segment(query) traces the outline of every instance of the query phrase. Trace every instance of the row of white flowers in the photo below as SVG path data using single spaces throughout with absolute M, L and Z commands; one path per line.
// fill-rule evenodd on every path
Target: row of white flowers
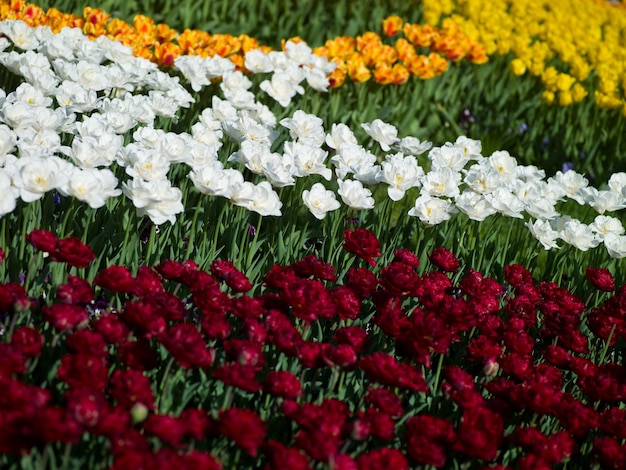
M 342 123 L 333 124 L 328 133 L 319 117 L 300 110 L 279 121 L 267 106 L 257 100 L 251 80 L 226 59 L 182 56 L 174 64 L 196 93 L 217 79 L 222 97 L 215 95 L 188 132 L 178 134 L 155 127 L 157 116 L 176 119 L 178 112 L 194 103 L 194 97 L 175 77 L 158 69 L 153 63 L 133 56 L 129 48 L 102 37 L 92 42 L 80 30 L 67 28 L 55 35 L 46 27 L 31 28 L 21 21 L 0 22 L 0 64 L 25 80 L 13 91 L 0 93 L 0 217 L 15 210 L 17 199 L 32 203 L 51 190 L 83 201 L 93 208 L 101 208 L 109 197 L 127 196 L 142 216 L 146 215 L 156 224 L 173 222 L 184 209 L 181 190 L 168 179 L 172 165 L 184 164 L 191 168 L 187 176 L 200 193 L 227 198 L 233 203 L 265 216 L 280 216 L 282 205 L 275 188 L 295 185 L 297 179 L 314 175 L 313 182 L 302 194 L 302 201 L 318 220 L 343 204 L 358 211 L 374 209 L 373 188 L 383 183 L 392 202 L 402 200 L 409 189 L 418 188 L 419 195 L 409 212 L 427 226 L 437 225 L 460 212 L 479 222 L 494 214 L 525 220 L 525 224 L 546 249 L 557 248 L 559 239 L 584 251 L 603 243 L 612 257 L 626 257 L 626 238 L 621 220 L 604 214 L 626 208 L 626 173 L 614 173 L 604 190 L 593 189 L 585 177 L 572 170 L 547 178 L 544 171 L 532 166 L 522 166 L 506 150 L 483 156 L 480 142 L 463 136 L 438 148 L 411 136 L 399 138 L 397 127 L 377 119 L 361 126 L 369 137 L 367 145 L 360 144 L 352 129 Z M 327 91 L 327 75 L 334 65 L 313 54 L 306 44 L 287 43 L 285 51 L 264 53 L 257 49 L 246 54 L 245 65 L 252 73 L 273 74 L 259 87 L 284 107 L 297 95 L 304 93 L 303 82 L 317 91 Z M 558 213 L 556 206 L 567 198 L 591 207 L 599 213 L 591 225 Z M 220 158 L 220 150 L 227 139 L 238 143 L 238 151 Z M 279 150 L 273 149 L 282 129 L 290 137 Z M 120 184 L 111 168 L 123 168 L 128 178 Z M 244 180 L 243 168 L 259 176 L 256 183 Z M 418 155 L 427 163 L 428 171 L 419 163 Z

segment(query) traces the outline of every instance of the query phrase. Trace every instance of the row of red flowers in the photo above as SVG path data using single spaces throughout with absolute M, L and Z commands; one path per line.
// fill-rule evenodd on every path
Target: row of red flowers
M 228 260 L 214 260 L 208 273 L 191 261 L 166 260 L 153 268 L 141 266 L 135 274 L 122 265 L 103 269 L 92 282 L 71 274 L 48 300 L 31 298 L 20 283 L 0 283 L 0 314 L 5 327 L 0 350 L 0 451 L 8 461 L 49 445 L 73 444 L 73 455 L 98 454 L 110 468 L 260 468 L 307 469 L 322 465 L 336 469 L 408 469 L 410 465 L 472 464 L 477 468 L 549 469 L 570 460 L 626 469 L 626 408 L 626 369 L 622 364 L 626 326 L 626 287 L 616 288 L 608 270 L 590 267 L 586 273 L 593 286 L 607 293 L 594 308 L 555 283 L 536 282 L 522 265 L 507 266 L 504 285 L 469 268 L 463 272 L 455 255 L 440 247 L 428 257 L 434 269 L 419 275 L 417 255 L 399 248 L 391 262 L 375 271 L 381 246 L 373 233 L 361 228 L 344 233 L 344 249 L 364 260 L 366 267 L 351 267 L 340 280 L 334 267 L 311 254 L 288 266 L 275 265 L 263 278 L 263 294 L 249 296 L 253 283 Z M 51 232 L 35 230 L 26 237 L 30 244 L 54 261 L 85 268 L 96 256 L 76 238 L 57 239 Z

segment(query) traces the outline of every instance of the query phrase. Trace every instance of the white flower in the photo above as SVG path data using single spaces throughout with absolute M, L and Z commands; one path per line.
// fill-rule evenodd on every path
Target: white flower
M 270 153 L 263 168 L 263 174 L 274 187 L 280 187 L 295 185 L 295 180 L 292 174 L 294 169 L 293 165 L 293 161 L 276 153 Z
M 241 71 L 230 71 L 232 72 L 227 72 L 222 75 L 222 81 L 220 84 L 220 88 L 224 91 L 236 92 L 238 90 L 247 90 L 252 87 L 252 83 Z
M 331 132 L 325 137 L 325 141 L 328 146 L 333 149 L 339 149 L 343 145 L 348 144 L 357 146 L 358 142 L 352 131 L 346 124 L 342 123 L 333 123 L 331 128 Z
M 453 144 L 455 148 L 459 149 L 465 158 L 478 160 L 481 159 L 482 145 L 480 141 L 471 139 L 465 136 L 459 136 Z
M 381 170 L 377 177 L 378 181 L 386 183 L 390 186 L 387 188 L 389 197 L 392 201 L 398 201 L 404 197 L 406 191 L 411 188 L 419 186 L 421 178 L 424 174 L 423 169 L 417 165 L 417 161 L 414 157 L 410 156 L 405 157 L 401 152 L 393 155 L 387 155 L 385 160 L 381 165 Z
M 274 137 L 271 130 L 266 127 L 259 124 L 253 119 L 247 116 L 243 116 L 236 120 L 224 122 L 223 124 L 223 128 L 226 133 L 237 142 L 242 142 L 245 140 L 250 140 L 267 145 L 271 145 Z
M 559 237 L 559 232 L 553 229 L 549 221 L 538 219 L 533 222 L 528 221 L 525 224 L 529 229 L 534 237 L 543 245 L 546 250 L 549 250 L 553 248 L 560 248 L 556 241 Z
M 421 192 L 436 197 L 447 197 L 454 198 L 460 194 L 459 185 L 461 181 L 461 174 L 449 167 L 439 167 L 441 168 L 436 168 L 427 173 L 422 179 L 422 185 Z
M 21 199 L 26 202 L 32 202 L 39 199 L 47 192 L 66 184 L 68 179 L 67 172 L 64 171 L 64 164 L 71 165 L 57 157 L 52 156 L 50 157 L 33 157 L 20 159 L 16 161 L 12 174 L 12 181 L 14 186 L 18 188 Z
M 372 209 L 375 202 L 369 189 L 363 187 L 363 185 L 360 181 L 348 180 L 343 181 L 342 179 L 337 180 L 339 186 L 338 193 L 345 204 L 354 209 Z
M 202 57 L 195 55 L 182 55 L 175 58 L 174 63 L 175 68 L 181 72 L 185 78 L 190 84 L 193 90 L 197 92 L 201 90 L 205 86 L 209 85 L 211 82 L 203 66 L 204 59 Z
M 335 173 L 339 179 L 344 179 L 348 174 L 357 172 L 364 173 L 364 169 L 373 167 L 376 161 L 376 156 L 371 153 L 358 144 L 344 143 L 337 150 L 337 154 L 330 158 L 330 162 L 335 166 Z
M 417 156 L 427 151 L 432 147 L 432 143 L 428 141 L 420 141 L 420 139 L 410 136 L 401 139 L 398 144 L 398 148 L 403 154 L 408 155 L 413 155 Z
M 595 209 L 600 215 L 607 211 L 612 212 L 626 208 L 626 197 L 618 193 L 611 190 L 595 190 L 595 188 L 584 188 L 593 190 L 593 196 L 589 202 L 589 205 Z
M 482 221 L 492 214 L 496 213 L 496 209 L 491 205 L 483 195 L 470 190 L 466 190 L 455 199 L 455 204 L 458 209 L 467 215 L 471 220 Z
M 581 205 L 585 203 L 584 194 L 580 191 L 588 186 L 589 182 L 584 176 L 572 170 L 565 172 L 558 171 L 555 176 L 548 179 L 548 183 L 555 186 L 562 196 L 566 196 L 576 201 Z
M 593 232 L 589 226 L 576 219 L 570 219 L 565 222 L 560 233 L 560 238 L 569 244 L 574 246 L 582 251 L 586 251 L 590 248 L 598 246 L 600 242 L 599 237 Z
M 484 196 L 495 210 L 505 216 L 515 218 L 523 219 L 524 217 L 521 213 L 525 208 L 525 204 L 521 201 L 509 190 L 503 187 L 498 187 L 491 193 Z
M 464 181 L 474 192 L 481 194 L 487 194 L 492 192 L 501 185 L 500 174 L 494 169 L 490 167 L 483 167 L 475 163 L 467 172 Z
M 227 100 L 236 108 L 242 110 L 250 110 L 256 107 L 255 95 L 251 92 L 247 90 L 243 89 L 235 89 L 234 91 L 226 90 L 224 91 L 224 95 Z
M 305 42 L 301 42 L 295 43 L 289 39 L 285 45 L 285 54 L 287 58 L 295 62 L 300 65 L 310 64 L 312 54 L 312 50 Z
M 106 121 L 114 132 L 119 135 L 123 135 L 137 125 L 138 121 L 133 115 L 132 104 L 132 100 L 115 98 L 111 100 L 106 98 L 101 102 L 100 111 Z
M 106 72 L 106 68 L 99 65 L 83 61 L 79 61 L 76 66 L 77 72 L 77 82 L 84 87 L 91 90 L 100 91 L 110 87 L 109 81 Z
M 22 83 L 17 87 L 15 91 L 11 93 L 6 97 L 6 101 L 12 103 L 19 102 L 37 106 L 47 107 L 51 107 L 53 103 L 53 99 L 47 96 L 39 89 L 34 87 L 28 83 Z
M 272 76 L 271 80 L 264 80 L 259 86 L 260 89 L 265 92 L 282 106 L 285 107 L 289 106 L 293 97 L 298 93 L 302 93 L 305 91 L 298 85 L 294 84 L 288 76 L 282 73 L 275 72 Z
M 236 193 L 229 198 L 233 204 L 246 208 L 248 210 L 256 212 L 263 216 L 281 216 L 281 212 L 282 204 L 279 199 L 277 194 L 272 188 L 269 182 L 264 181 L 256 185 L 250 182 L 244 182 Z
M 423 224 L 428 227 L 436 225 L 450 219 L 452 215 L 456 212 L 454 205 L 448 200 L 430 196 L 429 194 L 424 194 L 419 197 L 416 200 L 413 208 L 409 210 L 408 215 L 418 217 Z
M 7 154 L 11 153 L 15 148 L 17 142 L 16 133 L 7 126 L 3 124 L 0 124 L 0 167 L 4 165 L 4 161 Z
M 218 97 L 215 94 L 212 98 L 212 107 L 204 111 L 203 112 L 200 118 L 200 122 L 205 122 L 209 117 L 208 111 L 212 112 L 211 117 L 213 119 L 222 122 L 227 121 L 234 120 L 238 119 L 238 115 L 237 110 L 228 100 L 223 100 Z
M 626 188 L 626 172 L 616 172 L 618 173 L 613 173 L 609 179 L 608 184 L 610 190 L 620 195 L 623 195 Z
M 130 198 L 137 209 L 137 214 L 141 217 L 147 215 L 155 225 L 160 225 L 168 221 L 173 224 L 176 220 L 176 214 L 180 213 L 184 211 L 184 207 L 182 203 L 182 193 L 179 188 L 172 187 L 170 181 L 166 179 L 147 181 L 140 178 L 134 178 L 129 182 L 122 183 L 122 190 L 125 195 Z
M 267 73 L 273 71 L 274 67 L 267 54 L 260 49 L 254 49 L 249 51 L 245 54 L 245 58 L 244 65 L 249 71 L 256 74 L 263 73 Z
M 500 174 L 501 180 L 505 183 L 510 183 L 516 178 L 517 160 L 509 154 L 510 153 L 505 150 L 495 152 L 490 156 L 482 161 L 485 162 L 492 168 L 496 170 Z
M 303 201 L 313 215 L 320 220 L 324 218 L 328 212 L 338 209 L 340 207 L 340 203 L 336 199 L 334 192 L 326 189 L 321 183 L 315 183 L 311 188 L 311 190 L 304 190 L 302 194 Z
M 17 188 L 12 185 L 10 176 L 0 167 L 0 194 L 3 194 L 0 198 L 0 217 L 10 213 L 16 208 L 16 201 L 19 196 L 19 192 Z
M 94 110 L 98 103 L 98 99 L 97 92 L 92 89 L 88 89 L 76 82 L 65 80 L 60 84 L 55 93 L 55 97 L 58 104 L 69 112 L 77 112 L 84 113 Z
M 327 92 L 330 82 L 326 73 L 318 68 L 314 68 L 304 67 L 303 69 L 306 81 L 309 86 L 315 90 L 321 92 Z
M 613 234 L 608 234 L 604 239 L 604 244 L 607 251 L 612 258 L 619 259 L 626 257 L 626 236 Z
M 223 169 L 221 162 L 215 161 L 207 165 L 196 168 L 192 171 L 188 175 L 194 185 L 201 193 L 214 196 L 219 196 L 229 198 L 239 190 L 244 182 L 243 175 L 238 171 L 234 169 Z
M 172 132 L 168 132 L 160 135 L 156 146 L 156 150 L 171 163 L 180 163 L 188 161 L 190 158 L 190 146 L 191 136 L 185 133 L 179 134 Z
M 153 111 L 155 115 L 170 118 L 176 118 L 176 112 L 178 111 L 179 107 L 175 100 L 168 96 L 168 94 L 155 90 L 151 90 L 148 94 L 148 99 L 147 103 Z
M 391 146 L 397 142 L 397 136 L 398 132 L 397 128 L 390 124 L 388 124 L 379 119 L 376 119 L 370 123 L 360 124 L 366 133 L 379 143 L 382 150 L 385 151 L 389 151 Z
M 441 147 L 435 147 L 430 150 L 428 157 L 431 161 L 432 169 L 448 167 L 456 171 L 462 170 L 470 160 L 468 156 L 464 155 L 463 151 L 452 145 L 448 144 Z
M 82 201 L 87 202 L 89 206 L 95 209 L 104 206 L 106 201 L 110 197 L 115 197 L 121 195 L 122 191 L 116 188 L 118 181 L 110 170 L 86 169 L 82 169 L 74 167 L 73 171 L 69 175 L 69 179 L 66 184 L 58 188 L 60 193 L 65 196 L 72 196 Z
M 289 129 L 290 136 L 298 141 L 311 146 L 320 146 L 324 143 L 325 137 L 322 119 L 312 114 L 308 114 L 301 110 L 296 110 L 292 117 L 292 118 L 281 119 L 280 124 Z
M 0 34 L 6 35 L 16 47 L 22 50 L 32 50 L 37 49 L 39 45 L 39 41 L 34 33 L 34 29 L 29 26 L 22 20 L 7 20 L 0 22 Z
M 601 239 L 604 239 L 608 234 L 622 235 L 626 232 L 620 220 L 614 217 L 606 216 L 602 215 L 598 215 L 594 220 L 594 222 L 589 225 L 590 229 Z
M 293 175 L 297 177 L 302 177 L 314 174 L 318 174 L 330 181 L 332 175 L 332 171 L 326 167 L 325 161 L 328 153 L 319 147 L 314 147 L 298 142 L 286 142 L 284 145 L 284 153 L 286 157 L 292 159 L 294 163 L 294 170 Z
M 136 148 L 136 151 L 129 154 L 128 166 L 126 168 L 126 173 L 133 178 L 141 178 L 147 181 L 166 179 L 170 166 L 170 162 L 162 155 L 156 151 L 151 149 L 146 149 Z
M 56 132 L 51 130 L 45 129 L 37 131 L 31 128 L 17 130 L 18 139 L 17 146 L 19 150 L 19 154 L 21 158 L 29 157 L 46 156 L 52 155 L 58 152 L 69 153 L 69 148 L 61 146 L 61 136 Z
M 269 161 L 271 153 L 269 145 L 253 141 L 247 140 L 242 142 L 240 150 L 232 154 L 228 159 L 228 161 L 236 161 L 246 166 L 251 171 L 256 174 L 263 174 L 263 171 Z

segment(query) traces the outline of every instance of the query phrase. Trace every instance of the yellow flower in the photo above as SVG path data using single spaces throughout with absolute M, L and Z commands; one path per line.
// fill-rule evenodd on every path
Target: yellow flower
M 569 90 L 565 90 L 565 91 L 560 90 L 559 92 L 558 90 L 558 101 L 560 106 L 568 106 L 572 104 L 573 102 L 573 98 L 572 94 Z
M 541 96 L 544 101 L 548 104 L 550 104 L 554 103 L 555 97 L 555 93 L 547 90 L 545 90 L 542 94 Z
M 519 76 L 524 75 L 527 69 L 526 65 L 524 63 L 521 59 L 517 58 L 513 59 L 510 63 L 510 67 L 511 71 L 514 75 Z
M 556 80 L 556 87 L 558 91 L 568 91 L 575 82 L 575 78 L 567 74 L 563 73 L 559 73 Z
M 573 100 L 577 103 L 582 101 L 587 95 L 588 93 L 586 89 L 579 83 L 575 83 L 571 90 Z
M 394 36 L 398 34 L 402 31 L 403 21 L 401 17 L 397 16 L 389 16 L 382 21 L 383 34 L 390 37 Z

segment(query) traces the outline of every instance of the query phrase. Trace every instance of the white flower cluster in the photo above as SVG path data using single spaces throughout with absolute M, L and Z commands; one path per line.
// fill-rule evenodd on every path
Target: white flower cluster
M 484 157 L 480 142 L 463 136 L 438 148 L 411 136 L 399 138 L 397 128 L 378 119 L 361 125 L 371 140 L 368 147 L 361 145 L 352 130 L 344 123 L 334 123 L 327 133 L 320 118 L 300 110 L 279 121 L 267 106 L 256 101 L 250 80 L 224 58 L 179 57 L 174 64 L 196 92 L 219 76 L 221 96 L 213 96 L 209 107 L 203 110 L 189 131 L 178 134 L 155 128 L 157 116 L 176 119 L 179 108 L 188 107 L 194 100 L 176 78 L 158 70 L 152 63 L 132 56 L 130 49 L 103 37 L 91 42 L 78 29 L 65 29 L 56 35 L 43 27 L 32 29 L 19 21 L 0 22 L 0 33 L 9 39 L 0 40 L 0 64 L 25 78 L 22 84 L 8 95 L 0 89 L 0 217 L 15 210 L 17 198 L 30 203 L 51 190 L 80 199 L 95 208 L 103 206 L 108 198 L 123 195 L 131 199 L 139 214 L 148 216 L 156 224 L 174 222 L 183 209 L 182 192 L 169 181 L 170 166 L 183 163 L 189 167 L 188 177 L 198 191 L 206 195 L 226 197 L 232 203 L 263 215 L 281 216 L 282 203 L 274 189 L 295 185 L 297 178 L 312 177 L 314 183 L 302 193 L 303 203 L 318 220 L 344 204 L 354 210 L 374 209 L 373 188 L 383 184 L 391 201 L 401 201 L 412 187 L 419 194 L 409 212 L 427 226 L 437 225 L 460 212 L 479 222 L 494 214 L 521 219 L 546 249 L 556 248 L 559 239 L 584 251 L 603 243 L 612 257 L 626 257 L 626 238 L 621 220 L 604 214 L 626 208 L 626 173 L 615 173 L 604 190 L 594 189 L 583 176 L 571 170 L 547 179 L 544 171 L 532 166 L 521 166 L 506 150 Z M 305 43 L 287 43 L 285 52 L 250 51 L 246 57 L 246 67 L 254 73 L 274 72 L 272 78 L 259 86 L 284 106 L 301 90 L 300 84 L 305 78 L 313 89 L 326 90 L 325 77 L 332 67 L 311 53 Z M 599 214 L 590 225 L 558 213 L 557 204 L 567 199 L 591 206 Z M 220 150 L 227 139 L 237 144 L 237 150 L 225 158 L 220 158 Z M 120 184 L 111 169 L 123 169 L 129 179 Z M 279 150 L 275 145 L 281 129 L 290 136 Z M 256 175 L 257 184 L 244 179 L 244 170 Z M 382 152 L 372 152 L 374 141 Z

